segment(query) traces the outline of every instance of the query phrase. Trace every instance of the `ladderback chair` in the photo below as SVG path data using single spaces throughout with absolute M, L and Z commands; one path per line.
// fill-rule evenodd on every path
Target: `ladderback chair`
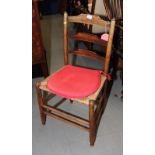
M 115 20 L 107 21 L 102 20 L 99 16 L 86 14 L 81 14 L 77 16 L 69 16 L 64 12 L 64 66 L 60 69 L 42 81 L 38 81 L 36 84 L 36 90 L 37 94 L 40 113 L 42 124 L 44 125 L 46 121 L 46 116 L 50 116 L 54 118 L 65 122 L 81 129 L 85 130 L 89 132 L 90 141 L 90 145 L 93 146 L 96 138 L 97 130 L 104 108 L 104 104 L 106 96 L 106 90 L 109 78 L 109 64 L 111 56 L 113 38 L 115 26 Z M 71 113 L 63 110 L 54 105 L 54 106 L 49 105 L 48 102 L 55 94 L 64 99 L 69 99 L 72 103 L 74 102 L 83 104 L 88 107 L 89 113 L 89 120 L 86 119 Z M 94 35 L 83 32 L 79 32 L 72 35 L 68 33 L 70 28 L 69 25 L 72 23 L 80 23 L 90 25 L 98 25 L 102 27 L 107 26 L 109 27 L 109 37 L 108 41 L 101 40 L 101 39 Z M 69 55 L 75 55 L 87 57 L 98 60 L 103 62 L 104 66 L 103 70 L 97 70 L 85 68 L 77 66 L 69 65 Z M 93 52 L 85 49 L 77 49 L 69 50 L 68 47 L 69 39 L 84 41 L 97 44 L 105 47 L 106 53 L 105 57 L 100 56 Z

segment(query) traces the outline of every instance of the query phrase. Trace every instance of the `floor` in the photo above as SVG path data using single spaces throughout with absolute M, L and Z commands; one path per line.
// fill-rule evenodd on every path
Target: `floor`
M 46 125 L 44 127 L 41 123 L 37 104 L 37 100 L 34 85 L 35 81 L 43 79 L 42 77 L 40 78 L 36 78 L 32 80 L 32 123 L 33 128 L 32 131 L 33 135 L 32 139 L 33 147 L 32 155 L 95 155 L 123 155 L 123 101 L 119 98 L 114 95 L 120 91 L 122 87 L 120 79 L 117 79 L 114 83 L 108 102 L 107 106 L 101 120 L 96 140 L 94 147 L 90 147 L 89 142 L 89 134 L 79 129 L 59 121 L 52 118 L 47 117 Z M 43 20 L 41 22 L 43 37 L 44 44 L 47 51 L 47 56 L 49 69 L 50 73 L 51 73 L 63 66 L 63 15 L 53 15 L 51 16 L 43 17 Z M 82 116 L 87 117 L 88 111 L 86 106 L 75 103 L 68 106 L 66 105 L 70 104 L 67 99 L 64 104 L 59 106 L 66 110 L 71 111 L 76 114 L 77 112 Z M 81 65 L 85 65 L 86 63 L 90 66 L 94 67 L 102 67 L 100 63 L 94 62 L 89 59 L 78 58 L 77 63 Z M 54 98 L 54 102 L 58 101 L 60 98 L 56 97 L 58 98 Z

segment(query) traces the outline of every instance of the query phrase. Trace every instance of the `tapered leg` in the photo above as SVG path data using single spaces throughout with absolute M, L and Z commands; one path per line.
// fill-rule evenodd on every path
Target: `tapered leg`
M 38 101 L 38 103 L 40 114 L 42 124 L 45 125 L 46 121 L 46 116 L 43 112 L 43 110 L 42 106 L 44 103 L 43 104 L 43 99 L 42 94 L 40 88 L 39 89 L 40 84 L 38 81 L 36 84 L 36 89 Z
M 90 100 L 92 101 L 89 101 L 89 124 L 90 128 L 89 133 L 90 141 L 90 145 L 93 146 L 96 138 L 96 131 L 95 127 L 96 129 L 95 124 L 95 120 L 94 105 L 94 101 Z

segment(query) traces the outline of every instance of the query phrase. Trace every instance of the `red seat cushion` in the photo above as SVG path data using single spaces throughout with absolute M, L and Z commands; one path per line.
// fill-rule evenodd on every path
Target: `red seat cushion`
M 94 70 L 83 68 L 70 65 L 66 65 L 61 69 L 53 74 L 48 80 L 47 85 L 48 90 L 56 94 L 66 98 L 82 98 L 88 96 L 92 94 L 99 88 L 101 80 L 101 71 L 97 70 Z

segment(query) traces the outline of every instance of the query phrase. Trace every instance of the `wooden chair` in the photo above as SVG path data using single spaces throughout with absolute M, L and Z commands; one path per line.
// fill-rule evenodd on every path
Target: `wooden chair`
M 64 15 L 64 62 L 65 66 L 48 77 L 45 80 L 36 82 L 36 88 L 41 119 L 43 126 L 46 121 L 46 116 L 50 116 L 54 118 L 65 122 L 81 129 L 83 129 L 89 132 L 90 140 L 90 145 L 93 146 L 96 138 L 97 130 L 104 108 L 104 104 L 106 96 L 106 90 L 108 82 L 108 78 L 109 64 L 111 56 L 113 38 L 115 26 L 115 20 L 107 21 L 102 20 L 99 16 L 83 14 L 76 16 L 68 16 L 66 12 Z M 74 97 L 68 97 L 64 99 L 69 99 L 72 102 L 76 101 L 77 102 L 88 106 L 89 110 L 89 120 L 59 109 L 57 106 L 52 106 L 48 104 L 48 100 L 52 99 L 53 95 L 57 95 L 61 97 L 58 93 L 49 89 L 50 81 L 54 76 L 63 71 L 65 67 L 68 67 L 69 54 L 74 55 L 89 57 L 103 62 L 105 68 L 102 70 L 102 74 L 99 75 L 99 80 L 100 82 L 95 92 L 83 97 L 78 98 Z M 70 23 L 80 23 L 97 25 L 104 26 L 108 26 L 110 30 L 109 35 L 109 39 L 107 43 L 94 35 L 82 32 L 82 33 L 78 32 L 78 33 L 71 36 L 68 31 Z M 106 47 L 106 54 L 105 58 L 96 54 L 92 51 L 82 49 L 78 49 L 71 51 L 68 50 L 68 39 L 78 40 L 82 40 L 88 42 L 97 44 Z M 70 78 L 74 73 L 68 73 L 68 75 L 60 78 L 59 82 L 61 83 L 66 77 Z M 91 72 L 101 72 L 100 70 L 87 69 Z M 77 81 L 74 81 L 69 88 L 73 88 Z M 83 69 L 82 67 L 78 67 L 79 71 Z M 83 86 L 81 86 L 81 91 L 83 90 Z M 77 72 L 75 67 L 75 74 Z M 80 77 L 81 75 L 86 76 L 79 73 Z M 70 65 L 74 70 L 74 67 Z M 88 87 L 92 85 L 90 83 Z M 52 84 L 57 84 L 56 82 Z M 84 91 L 87 92 L 87 89 Z M 76 92 L 79 93 L 79 90 Z M 46 94 L 43 92 L 47 92 Z

